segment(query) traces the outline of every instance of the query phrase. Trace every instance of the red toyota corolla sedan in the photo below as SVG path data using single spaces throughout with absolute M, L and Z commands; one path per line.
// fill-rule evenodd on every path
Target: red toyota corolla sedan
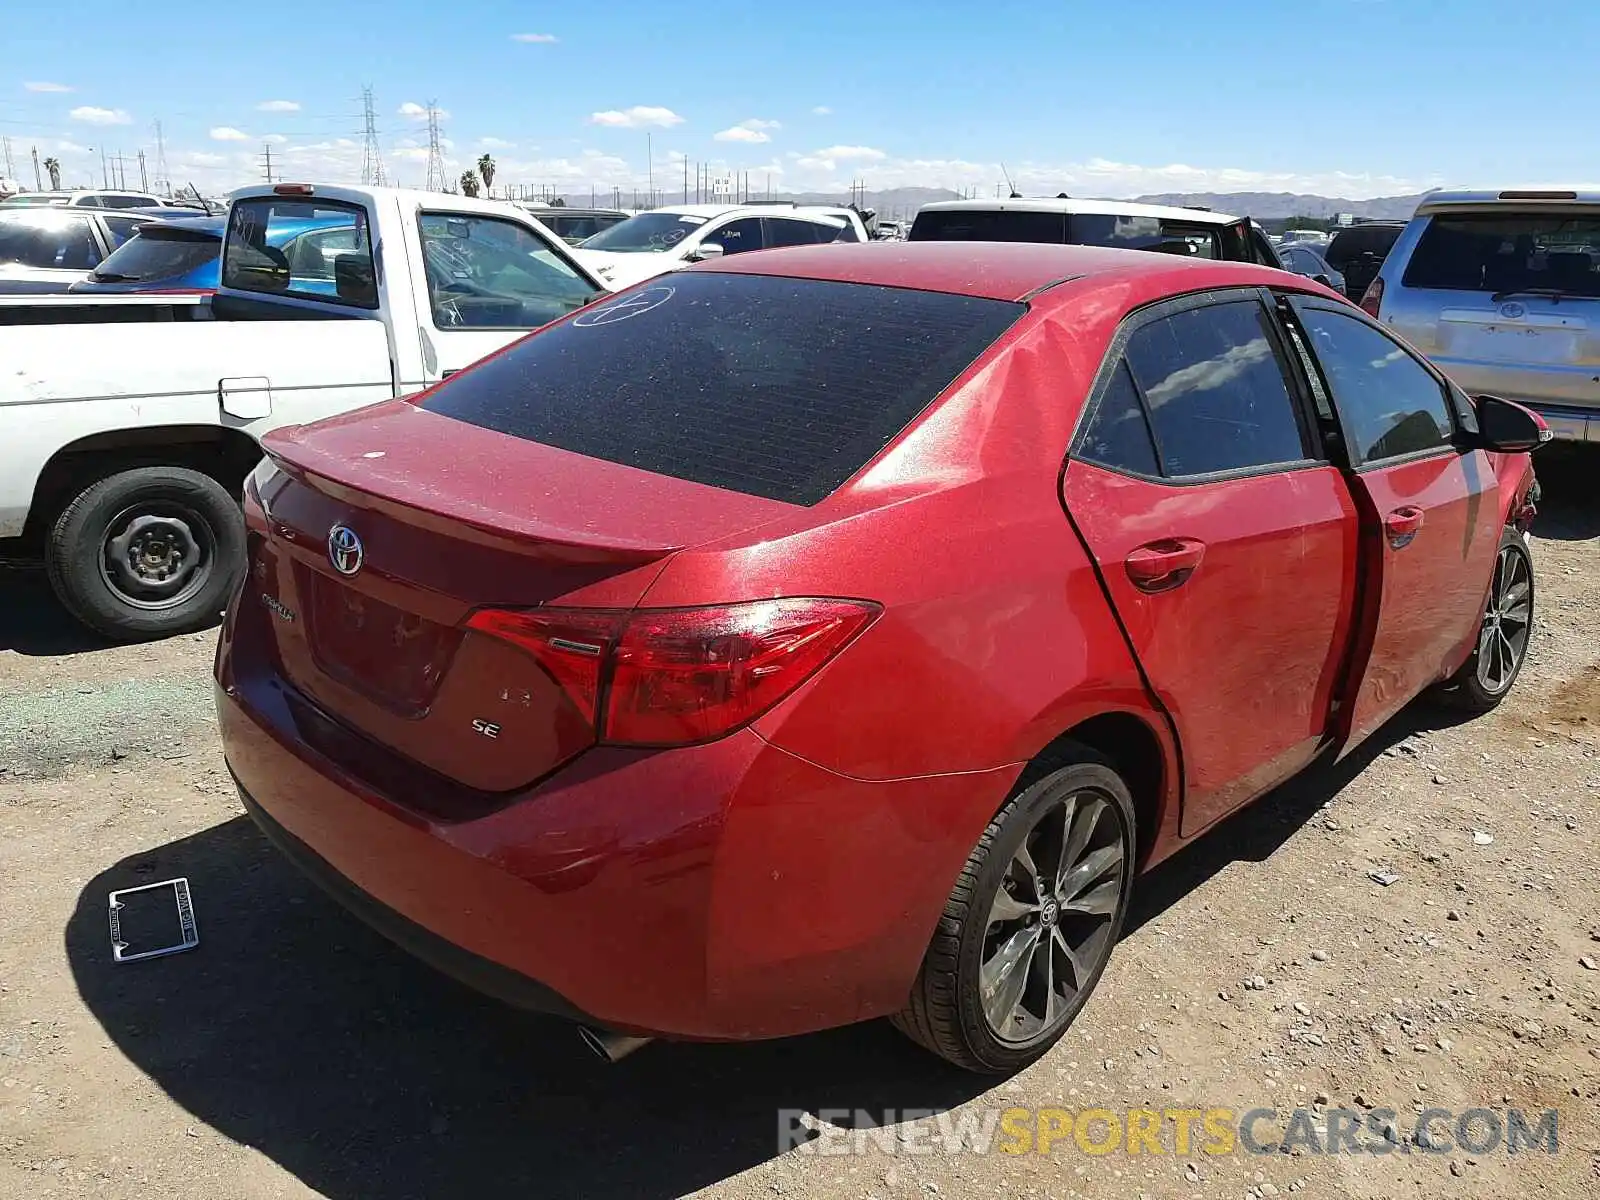
M 216 667 L 222 736 L 247 809 L 281 849 L 366 919 L 423 958 L 508 1001 L 582 1021 L 616 1054 L 634 1038 L 765 1039 L 888 1015 L 916 1041 L 967 1069 L 1010 1072 L 1043 1054 L 1084 1004 L 1114 948 L 1136 874 L 1314 760 L 1343 754 L 1426 689 L 1485 710 L 1507 694 L 1523 662 L 1533 616 L 1533 579 L 1526 539 L 1539 420 L 1502 399 L 1469 398 L 1362 312 L 1306 279 L 1253 266 L 1066 246 L 930 243 L 784 250 L 729 258 L 635 288 L 547 327 L 423 394 L 275 435 L 247 487 L 250 569 L 227 617 Z

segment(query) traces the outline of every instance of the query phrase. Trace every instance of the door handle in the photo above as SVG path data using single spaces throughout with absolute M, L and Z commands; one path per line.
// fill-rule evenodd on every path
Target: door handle
M 1195 539 L 1169 538 L 1155 541 L 1136 548 L 1125 558 L 1125 569 L 1133 585 L 1146 593 L 1157 593 L 1171 590 L 1184 584 L 1200 565 L 1205 551 L 1205 544 Z
M 1401 549 L 1410 544 L 1425 522 L 1425 511 L 1417 506 L 1404 506 L 1389 513 L 1384 520 L 1384 531 L 1392 549 Z

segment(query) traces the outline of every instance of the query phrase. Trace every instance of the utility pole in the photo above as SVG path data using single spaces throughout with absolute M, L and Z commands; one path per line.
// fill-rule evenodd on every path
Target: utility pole
M 265 182 L 269 183 L 273 183 L 273 175 L 270 143 L 264 143 L 264 172 Z
M 445 168 L 443 161 L 440 137 L 437 101 L 430 101 L 427 112 L 428 124 L 428 153 L 425 190 L 442 192 L 446 190 Z
M 141 191 L 148 192 L 149 187 L 146 169 L 146 157 L 142 146 L 138 153 L 138 158 L 141 186 Z
M 11 141 L 8 136 L 3 139 L 4 174 L 7 179 L 14 178 L 15 171 L 12 153 Z
M 370 85 L 362 88 L 363 108 L 363 154 L 361 180 L 364 185 L 383 186 L 387 183 L 384 170 L 376 123 L 373 89 Z
M 653 162 L 653 135 L 647 131 L 647 183 L 650 201 L 650 207 L 654 207 Z
M 106 188 L 110 187 L 109 177 L 106 156 L 103 145 L 100 149 L 100 154 L 102 166 L 102 186 Z
M 156 182 L 158 187 L 164 187 L 166 195 L 170 198 L 172 194 L 171 183 L 165 155 L 164 136 L 161 122 L 157 119 L 154 123 L 154 129 L 157 146 L 156 167 Z
M 40 162 L 36 144 L 32 149 L 32 160 L 36 186 L 36 190 L 43 191 L 40 169 Z

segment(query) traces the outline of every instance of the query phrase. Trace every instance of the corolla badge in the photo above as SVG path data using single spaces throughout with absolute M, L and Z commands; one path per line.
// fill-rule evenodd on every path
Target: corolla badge
M 346 525 L 336 524 L 329 531 L 327 542 L 329 560 L 334 569 L 343 575 L 350 576 L 355 574 L 361 569 L 364 554 L 362 542 L 356 533 Z
M 1500 315 L 1508 319 L 1520 319 L 1526 315 L 1526 307 L 1522 302 L 1510 301 L 1501 305 L 1499 309 Z

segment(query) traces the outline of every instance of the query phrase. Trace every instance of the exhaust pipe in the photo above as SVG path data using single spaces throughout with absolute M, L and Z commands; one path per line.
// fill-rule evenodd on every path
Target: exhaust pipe
M 579 1035 L 584 1044 L 601 1059 L 614 1064 L 651 1042 L 651 1038 L 630 1036 L 593 1028 L 589 1026 L 579 1026 Z

